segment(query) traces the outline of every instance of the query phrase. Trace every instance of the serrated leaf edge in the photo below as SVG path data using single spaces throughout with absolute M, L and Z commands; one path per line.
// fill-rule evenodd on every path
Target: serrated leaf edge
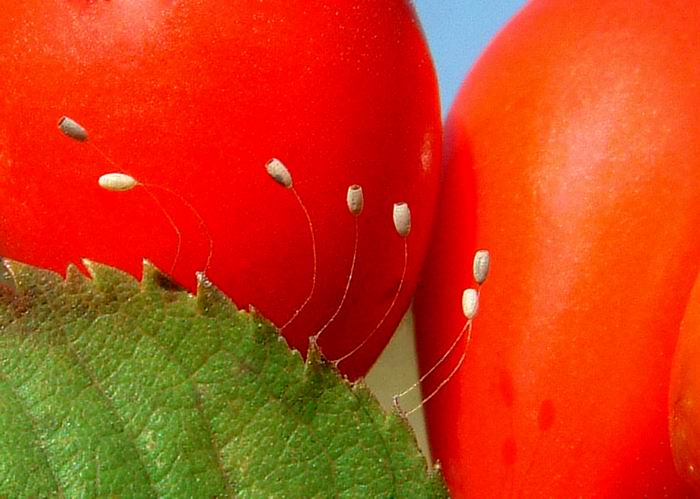
M 194 294 L 181 287 L 164 286 L 163 283 L 172 283 L 171 278 L 147 259 L 143 259 L 141 280 L 122 270 L 88 259 L 83 259 L 82 263 L 89 275 L 85 275 L 75 264 L 69 264 L 66 268 L 65 277 L 55 271 L 34 267 L 28 264 L 8 259 L 3 259 L 7 268 L 13 276 L 22 275 L 22 270 L 33 269 L 43 272 L 52 281 L 62 283 L 64 287 L 89 285 L 99 290 L 108 282 L 107 276 L 113 276 L 121 283 L 133 285 L 135 292 L 156 291 L 186 293 L 195 301 L 197 310 L 201 313 L 207 313 L 211 307 L 224 306 L 233 307 L 239 314 L 248 314 L 254 319 L 270 327 L 263 328 L 275 332 L 277 340 L 286 344 L 289 355 L 303 359 L 302 353 L 289 344 L 276 326 L 251 306 L 248 311 L 240 310 L 233 301 L 214 284 L 204 272 L 196 272 L 197 287 Z M 399 423 L 403 431 L 408 433 L 415 443 L 416 449 L 419 449 L 416 436 L 409 421 L 403 412 L 395 407 L 389 412 L 385 411 L 376 397 L 369 389 L 362 378 L 352 382 L 338 370 L 336 365 L 324 357 L 314 338 L 310 336 L 305 366 L 305 376 L 318 375 L 319 371 L 324 374 L 334 373 L 336 382 L 344 384 L 357 399 L 364 411 L 371 417 L 367 407 L 361 404 L 360 396 L 371 404 L 369 408 L 381 415 L 385 426 Z M 439 481 L 446 490 L 442 476 L 440 463 L 436 462 L 430 465 L 424 456 L 425 473 L 429 479 Z M 26 288 L 22 279 L 15 279 L 16 287 L 11 290 L 14 294 L 21 294 Z

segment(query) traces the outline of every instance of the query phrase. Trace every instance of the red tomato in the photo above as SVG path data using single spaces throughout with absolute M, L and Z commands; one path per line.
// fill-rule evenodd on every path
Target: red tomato
M 449 345 L 464 323 L 460 308 L 461 291 L 472 284 L 470 260 L 475 247 L 492 251 L 492 272 L 481 293 L 481 309 L 473 328 L 473 341 L 462 369 L 426 408 L 433 456 L 441 461 L 454 497 L 676 497 L 687 492 L 674 471 L 668 438 L 667 399 L 671 357 L 684 307 L 700 262 L 700 11 L 697 2 L 675 0 L 636 2 L 625 0 L 534 0 L 497 37 L 466 80 L 448 120 L 445 187 L 434 244 L 416 304 L 421 368 L 426 371 Z M 457 362 L 459 350 L 423 388 L 429 393 Z
M 700 332 L 700 278 L 695 283 L 681 326 L 680 333 L 673 360 L 669 396 L 669 424 L 672 450 L 677 470 L 694 487 L 696 494 L 700 494 Z
M 198 1 L 143 0 L 139 1 L 31 0 L 5 3 L 0 18 L 0 90 L 3 119 L 0 128 L 0 254 L 61 272 L 85 256 L 139 274 L 144 256 L 166 271 L 172 267 L 176 280 L 193 290 L 196 272 L 206 266 L 210 232 L 214 247 L 207 275 L 240 306 L 252 305 L 277 324 L 285 323 L 304 302 L 312 286 L 313 258 L 308 222 L 294 195 L 270 179 L 264 165 L 273 157 L 285 162 L 312 221 L 318 250 L 317 279 L 313 300 L 284 332 L 291 345 L 305 351 L 308 338 L 329 319 L 342 297 L 354 247 L 354 220 L 344 201 L 349 184 L 364 187 L 365 209 L 359 219 L 358 258 L 346 305 L 320 341 L 330 359 L 352 350 L 383 316 L 397 287 L 404 260 L 403 242 L 391 223 L 393 202 L 409 202 L 413 216 L 406 281 L 396 307 L 366 347 L 341 367 L 353 377 L 365 372 L 380 352 L 408 304 L 426 246 L 436 197 L 441 126 L 434 70 L 413 9 L 406 0 Z M 98 187 L 98 177 L 108 172 L 126 172 L 142 184 L 128 192 L 108 192 Z M 88 142 L 72 141 L 57 130 L 58 119 L 65 115 L 86 128 Z M 182 248 L 176 260 L 177 237 L 168 215 L 182 235 Z

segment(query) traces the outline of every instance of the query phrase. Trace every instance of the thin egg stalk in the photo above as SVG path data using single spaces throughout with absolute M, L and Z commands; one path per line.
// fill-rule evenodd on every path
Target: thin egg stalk
M 333 322 L 339 314 L 345 304 L 353 278 L 357 259 L 359 240 L 359 217 L 363 210 L 364 204 L 364 197 L 362 187 L 357 184 L 353 184 L 348 189 L 346 197 L 346 202 L 349 213 L 354 217 L 354 245 L 350 267 L 343 294 L 339 303 L 334 312 L 326 322 L 314 335 L 310 337 L 310 341 L 315 342 L 318 346 L 318 342 L 322 334 Z
M 418 406 L 405 413 L 407 417 L 419 410 L 437 394 L 454 376 L 462 366 L 466 356 L 466 351 L 471 341 L 471 335 L 473 324 L 473 320 L 478 312 L 479 294 L 477 290 L 473 289 L 467 289 L 463 292 L 462 299 L 462 307 L 464 315 L 467 320 L 449 348 L 433 365 L 430 369 L 421 376 L 417 382 L 399 394 L 394 395 L 393 400 L 394 406 L 401 412 L 403 412 L 400 406 L 400 399 L 418 387 L 437 370 L 457 348 L 466 333 L 467 338 L 460 357 L 456 365 L 446 378 L 442 380 L 434 390 L 422 399 Z
M 471 342 L 473 322 L 479 311 L 480 295 L 479 289 L 468 288 L 463 291 L 461 305 L 466 322 L 450 346 L 432 366 L 429 370 L 425 372 L 415 384 L 393 397 L 393 402 L 396 408 L 401 412 L 400 399 L 420 385 L 439 368 L 456 349 L 466 334 L 466 340 L 459 360 L 456 365 L 446 378 L 441 381 L 433 391 L 423 398 L 419 405 L 404 414 L 409 416 L 419 410 L 437 394 L 459 371 L 464 362 L 467 350 Z M 491 262 L 489 250 L 482 249 L 477 251 L 474 255 L 472 262 L 473 277 L 479 287 L 485 282 L 489 272 Z M 398 218 L 395 213 L 395 220 Z
M 175 253 L 169 273 L 172 275 L 179 258 L 182 246 L 182 234 L 176 222 L 155 194 L 151 192 L 150 188 L 160 189 L 175 197 L 183 203 L 193 214 L 197 219 L 208 240 L 209 250 L 206 261 L 201 272 L 206 273 L 209 268 L 214 251 L 213 240 L 205 221 L 196 209 L 185 199 L 177 193 L 168 188 L 156 185 L 139 183 L 134 177 L 127 174 L 118 172 L 112 172 L 100 176 L 98 180 L 98 185 L 105 190 L 112 192 L 121 192 L 130 191 L 139 185 L 159 208 L 172 228 L 177 238 L 177 244 Z
M 385 322 L 393 310 L 398 300 L 404 285 L 408 264 L 408 242 L 407 238 L 411 229 L 411 215 L 409 207 L 406 202 L 398 202 L 393 204 L 392 217 L 396 232 L 403 240 L 404 252 L 403 265 L 398 285 L 391 302 L 378 322 L 368 335 L 355 347 L 349 352 L 334 360 L 333 363 L 337 366 L 342 362 L 351 357 L 365 346 Z M 350 205 L 350 198 L 351 194 L 349 191 L 348 196 L 348 205 L 352 213 L 352 208 Z M 353 196 L 359 195 L 353 192 Z
M 145 185 L 140 183 L 133 177 L 127 174 L 118 172 L 112 172 L 100 176 L 98 180 L 99 187 L 110 192 L 123 192 L 132 190 L 137 186 L 142 186 L 147 194 L 157 204 L 175 233 L 177 238 L 176 250 L 170 270 L 170 274 L 173 274 L 181 251 L 182 239 L 180 231 L 171 215 L 167 212 L 158 199 Z M 62 116 L 57 123 L 58 129 L 66 136 L 78 142 L 88 142 L 88 134 L 87 129 L 73 119 L 67 116 Z M 158 187 L 176 196 L 192 210 L 202 223 L 204 222 L 199 214 L 187 201 L 178 194 L 164 187 Z M 89 144 L 110 164 L 116 166 L 115 162 L 93 143 Z M 213 251 L 213 240 L 209 236 L 210 250 L 204 270 L 208 269 Z M 208 230 L 205 223 L 204 227 L 208 235 Z
M 280 159 L 272 157 L 264 166 L 269 176 L 278 184 L 292 192 L 303 212 L 307 221 L 310 236 L 312 255 L 312 272 L 310 289 L 305 299 L 287 321 L 278 328 L 283 331 L 293 322 L 294 322 L 310 302 L 314 295 L 317 283 L 318 258 L 314 226 L 309 212 L 302 198 L 293 185 L 293 181 L 291 173 L 286 165 Z

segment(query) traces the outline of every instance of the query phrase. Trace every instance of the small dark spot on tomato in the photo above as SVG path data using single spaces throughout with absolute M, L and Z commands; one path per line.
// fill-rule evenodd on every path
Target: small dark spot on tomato
M 506 406 L 511 407 L 513 406 L 515 398 L 515 390 L 513 382 L 512 377 L 508 371 L 503 368 L 499 373 L 499 389 L 504 402 Z
M 555 421 L 555 407 L 553 401 L 549 399 L 542 401 L 540 407 L 538 417 L 538 426 L 541 432 L 547 431 L 551 429 Z
M 517 443 L 513 437 L 508 437 L 504 442 L 501 449 L 503 462 L 507 466 L 513 466 L 517 460 Z

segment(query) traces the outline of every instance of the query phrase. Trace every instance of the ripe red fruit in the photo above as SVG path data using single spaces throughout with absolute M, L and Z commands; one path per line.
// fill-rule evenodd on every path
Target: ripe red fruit
M 330 359 L 351 350 L 381 318 L 390 303 L 402 271 L 403 241 L 392 225 L 392 204 L 406 200 L 414 214 L 406 281 L 396 307 L 370 343 L 340 367 L 352 376 L 364 373 L 377 357 L 407 306 L 425 248 L 436 194 L 441 130 L 434 70 L 412 7 L 406 0 L 369 1 L 173 1 L 97 2 L 82 0 L 30 0 L 5 4 L 0 18 L 0 65 L 3 120 L 0 129 L 0 254 L 59 271 L 85 257 L 139 274 L 144 256 L 177 279 L 192 290 L 195 271 L 202 270 L 209 254 L 209 233 L 214 246 L 207 275 L 242 307 L 251 304 L 280 326 L 304 303 L 312 284 L 313 259 L 308 222 L 294 194 L 272 181 L 264 168 L 269 159 L 280 158 L 291 171 L 296 189 L 311 217 L 318 249 L 317 276 L 314 298 L 284 333 L 293 347 L 305 350 L 308 338 L 328 320 L 341 297 L 352 257 L 355 224 L 344 199 L 349 185 L 361 184 L 367 201 L 359 221 L 358 261 L 346 305 L 320 341 Z M 127 192 L 108 192 L 98 187 L 98 177 L 113 172 L 130 174 L 140 185 Z M 87 142 L 71 141 L 56 128 L 61 116 L 72 118 L 88 131 Z M 182 248 L 176 259 L 177 239 L 174 223 L 182 237 Z
M 472 284 L 470 261 L 476 247 L 492 251 L 492 271 L 481 292 L 481 310 L 473 326 L 472 342 L 462 369 L 426 408 L 433 456 L 441 461 L 454 497 L 678 497 L 687 492 L 673 469 L 667 427 L 667 400 L 670 363 L 682 313 L 700 262 L 700 82 L 700 12 L 695 3 L 683 1 L 569 0 L 536 0 L 529 3 L 490 46 L 468 78 L 448 119 L 445 186 L 434 243 L 416 304 L 420 359 L 424 372 L 440 357 L 465 322 L 460 310 L 461 291 Z M 453 366 L 461 352 L 456 352 L 424 388 L 427 394 Z
M 669 395 L 669 426 L 674 462 L 678 471 L 693 487 L 696 494 L 700 493 L 700 349 L 700 279 L 697 279 L 693 288 L 682 323 L 672 365 Z

